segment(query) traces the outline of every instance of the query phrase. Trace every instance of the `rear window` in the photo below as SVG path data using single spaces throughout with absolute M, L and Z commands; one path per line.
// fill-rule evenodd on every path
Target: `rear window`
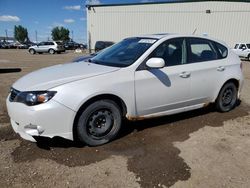
M 223 59 L 221 58 L 226 58 L 228 54 L 228 50 L 227 47 L 226 47 L 223 45 L 219 43 L 215 42 L 215 44 L 218 49 L 220 58 Z

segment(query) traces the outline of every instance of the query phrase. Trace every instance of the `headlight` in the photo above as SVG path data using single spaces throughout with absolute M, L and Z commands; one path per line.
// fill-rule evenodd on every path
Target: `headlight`
M 29 106 L 31 106 L 41 104 L 49 101 L 56 93 L 55 91 L 32 91 L 30 92 L 22 92 L 18 93 L 14 100 L 14 102 L 18 102 L 23 103 Z

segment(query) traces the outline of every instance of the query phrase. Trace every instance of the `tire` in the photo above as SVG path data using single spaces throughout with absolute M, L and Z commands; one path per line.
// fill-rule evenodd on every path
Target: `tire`
M 222 87 L 218 96 L 216 100 L 216 109 L 221 112 L 227 112 L 231 110 L 236 106 L 238 98 L 237 97 L 238 91 L 236 85 L 232 82 L 228 82 Z
M 51 54 L 55 54 L 55 50 L 53 49 L 49 49 L 48 53 L 49 52 Z
M 247 60 L 250 61 L 250 54 L 248 54 Z
M 30 49 L 29 52 L 29 53 L 33 55 L 37 52 L 33 49 Z
M 109 142 L 115 138 L 121 129 L 122 119 L 121 111 L 118 105 L 114 102 L 110 100 L 101 100 L 93 103 L 88 106 L 81 114 L 77 124 L 77 130 L 76 128 L 78 138 L 80 142 L 84 143 L 90 146 L 96 146 L 105 144 Z

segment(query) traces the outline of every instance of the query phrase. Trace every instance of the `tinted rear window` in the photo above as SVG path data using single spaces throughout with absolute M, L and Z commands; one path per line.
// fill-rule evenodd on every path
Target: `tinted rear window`
M 215 44 L 218 49 L 220 58 L 226 58 L 228 54 L 228 50 L 227 47 L 226 47 L 223 45 L 219 43 L 215 42 Z

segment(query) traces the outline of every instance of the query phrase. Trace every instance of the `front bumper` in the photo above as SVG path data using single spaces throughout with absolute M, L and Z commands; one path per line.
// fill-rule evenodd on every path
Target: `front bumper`
M 51 138 L 57 136 L 72 140 L 73 140 L 73 125 L 75 114 L 75 112 L 52 99 L 46 103 L 38 105 L 32 106 L 28 106 L 24 104 L 15 102 L 9 102 L 9 95 L 6 101 L 8 113 L 10 117 L 13 130 L 26 140 L 35 142 L 34 136 L 42 136 Z

